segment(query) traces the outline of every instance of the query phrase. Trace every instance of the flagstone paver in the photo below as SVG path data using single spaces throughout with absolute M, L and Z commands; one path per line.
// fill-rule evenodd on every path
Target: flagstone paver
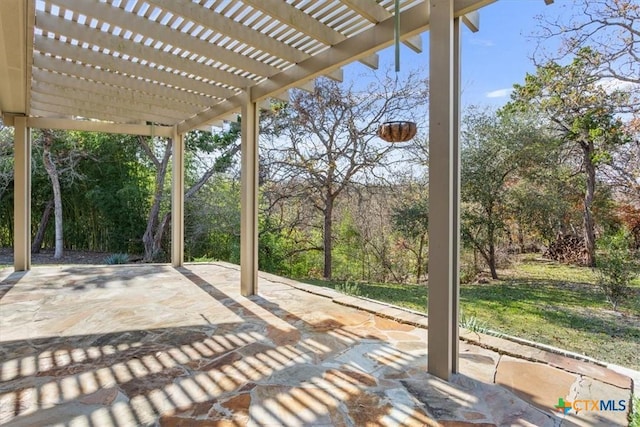
M 166 265 L 92 266 L 40 266 L 25 274 L 0 270 L 0 423 L 13 426 L 74 425 L 113 426 L 364 426 L 368 425 L 439 426 L 494 426 L 625 425 L 626 411 L 590 412 L 562 415 L 553 408 L 559 398 L 629 400 L 631 383 L 627 377 L 595 365 L 491 337 L 460 343 L 460 371 L 448 383 L 427 374 L 426 316 L 261 273 L 258 295 L 246 299 L 239 294 L 239 272 L 236 266 L 218 263 L 189 265 L 176 270 Z
M 547 365 L 514 358 L 509 356 L 502 356 L 498 364 L 495 382 L 514 392 L 518 396 L 531 402 L 543 410 L 553 407 L 557 402 L 559 397 L 566 397 L 577 376 Z

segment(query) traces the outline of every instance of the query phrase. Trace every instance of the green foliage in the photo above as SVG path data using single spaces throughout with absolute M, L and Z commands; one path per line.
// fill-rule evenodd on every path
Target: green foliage
M 362 282 L 352 282 L 357 284 L 359 295 L 368 298 L 404 307 L 421 312 L 425 312 L 427 305 L 427 290 L 425 286 L 410 284 L 384 283 Z M 318 286 L 322 286 L 334 289 L 344 286 L 345 281 L 330 281 L 318 279 L 302 279 L 303 282 L 312 284 Z
M 285 236 L 273 229 L 270 218 L 266 216 L 261 216 L 259 220 L 259 256 L 258 260 L 260 269 L 274 273 L 281 274 L 287 272 L 286 259 L 287 261 L 286 246 L 287 244 Z
M 150 188 L 153 178 L 152 173 L 136 160 L 138 153 L 137 141 L 131 136 L 78 132 L 75 137 L 83 141 L 84 148 L 91 153 L 91 158 L 80 165 L 81 170 L 86 179 L 75 188 L 63 190 L 69 207 L 66 217 L 65 223 L 69 225 L 71 230 L 77 230 L 77 238 L 81 239 L 80 232 L 86 236 L 84 244 L 76 243 L 77 246 L 101 250 L 110 250 L 142 253 L 141 237 L 145 230 L 147 209 L 149 208 Z
M 399 246 L 413 254 L 415 261 L 415 282 L 418 283 L 422 280 L 422 275 L 427 269 L 428 232 L 429 216 L 429 200 L 427 195 L 420 191 L 417 195 L 411 194 L 404 194 L 403 201 L 392 210 L 391 217 L 393 228 L 398 234 Z
M 239 141 L 241 129 L 240 122 L 230 122 L 224 131 L 214 133 L 206 131 L 195 130 L 186 134 L 185 139 L 185 145 L 186 151 L 193 155 L 209 154 L 214 156 L 213 165 L 208 167 L 215 173 L 223 173 L 229 170 L 235 163 L 236 154 L 239 149 Z
M 479 272 L 478 267 L 472 262 L 462 262 L 460 269 L 460 284 L 468 284 L 473 282 L 477 276 Z
M 129 255 L 125 253 L 114 253 L 105 258 L 104 263 L 108 265 L 125 264 L 129 263 Z
M 13 178 L 13 128 L 9 127 L 5 127 L 0 121 L 0 200 L 2 200 L 3 196 L 10 186 Z
M 364 296 L 360 287 L 357 282 L 351 282 L 347 281 L 347 282 L 337 284 L 335 287 L 335 290 L 348 295 L 355 296 Z
M 405 235 L 413 238 L 417 238 L 428 233 L 429 207 L 429 202 L 428 197 L 422 197 L 415 200 L 406 200 L 393 210 L 392 217 L 394 228 Z
M 640 427 L 640 396 L 633 396 L 632 410 L 629 416 L 629 427 Z
M 604 252 L 599 258 L 596 266 L 597 276 L 597 284 L 604 293 L 607 300 L 613 307 L 617 311 L 619 303 L 630 297 L 632 291 L 630 284 L 635 275 L 634 270 L 634 265 L 631 257 L 630 242 L 629 235 L 622 230 L 615 235 L 602 238 L 599 243 Z
M 461 162 L 461 194 L 462 202 L 461 225 L 463 242 L 479 251 L 490 269 L 493 277 L 497 278 L 496 267 L 498 262 L 496 247 L 501 236 L 505 232 L 510 213 L 510 199 L 516 179 L 541 158 L 550 144 L 545 134 L 537 125 L 533 117 L 505 110 L 495 113 L 473 110 L 464 119 L 465 126 L 462 135 Z
M 201 258 L 201 257 L 239 263 L 240 227 L 240 189 L 237 182 L 223 176 L 216 176 L 207 183 L 191 198 L 185 202 L 185 255 L 187 259 Z
M 563 152 L 567 158 L 566 162 L 575 168 L 579 165 L 579 170 L 584 177 L 583 192 L 584 196 L 583 213 L 584 234 L 587 253 L 587 265 L 594 266 L 595 260 L 595 220 L 593 214 L 593 202 L 596 192 L 598 178 L 597 169 L 612 161 L 614 151 L 631 140 L 620 115 L 629 103 L 631 93 L 606 87 L 602 83 L 599 72 L 604 60 L 599 53 L 588 48 L 581 48 L 572 62 L 564 66 L 552 61 L 538 67 L 535 74 L 526 74 L 524 85 L 514 85 L 511 102 L 505 107 L 505 111 L 532 112 L 540 117 L 562 144 Z
M 485 323 L 481 321 L 475 316 L 469 316 L 463 311 L 462 311 L 459 322 L 459 326 L 473 332 L 480 333 L 485 333 L 488 329 Z

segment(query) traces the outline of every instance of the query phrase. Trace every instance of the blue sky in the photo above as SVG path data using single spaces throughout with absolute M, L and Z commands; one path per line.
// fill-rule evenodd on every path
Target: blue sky
M 543 0 L 501 0 L 480 10 L 480 31 L 476 33 L 465 31 L 463 37 L 463 71 L 462 84 L 464 105 L 473 104 L 503 105 L 509 99 L 507 91 L 516 83 L 522 83 L 527 72 L 535 72 L 535 68 L 530 58 L 536 47 L 536 41 L 531 37 L 536 31 L 537 22 L 534 16 L 561 12 L 558 3 L 546 6 Z
M 556 0 L 555 4 L 546 7 L 544 0 L 500 0 L 480 10 L 480 32 L 472 33 L 465 27 L 463 32 L 462 75 L 462 101 L 464 106 L 475 105 L 482 105 L 498 107 L 509 101 L 509 91 L 515 83 L 522 83 L 527 72 L 534 72 L 535 68 L 530 58 L 536 46 L 536 42 L 530 38 L 536 30 L 537 22 L 535 16 L 545 14 L 560 13 L 560 3 L 566 0 Z M 403 47 L 401 51 L 401 66 L 403 72 L 413 68 L 428 70 L 428 33 L 423 34 L 423 53 L 417 54 Z M 393 67 L 393 48 L 380 52 L 380 73 L 388 67 Z M 362 64 L 354 64 L 345 68 L 345 80 L 357 78 L 365 68 Z

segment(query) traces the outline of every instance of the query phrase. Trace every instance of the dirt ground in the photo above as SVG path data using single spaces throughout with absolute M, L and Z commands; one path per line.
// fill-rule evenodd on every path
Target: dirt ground
M 62 259 L 54 259 L 54 249 L 43 249 L 37 254 L 32 254 L 32 265 L 53 264 L 105 264 L 105 260 L 111 253 L 66 250 Z M 13 264 L 13 248 L 0 248 L 0 267 L 5 266 L 9 266 Z

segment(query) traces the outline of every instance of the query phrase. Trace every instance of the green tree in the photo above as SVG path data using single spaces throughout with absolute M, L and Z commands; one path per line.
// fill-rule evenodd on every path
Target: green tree
M 53 208 L 55 227 L 55 244 L 54 259 L 59 259 L 63 257 L 64 249 L 64 233 L 62 188 L 61 181 L 64 180 L 72 182 L 77 179 L 84 178 L 77 171 L 78 163 L 87 156 L 87 152 L 81 148 L 71 133 L 51 130 L 42 128 L 40 141 L 42 148 L 42 158 L 43 164 L 49 178 L 53 195 Z
M 573 163 L 584 174 L 585 182 L 583 209 L 583 225 L 584 237 L 587 254 L 586 265 L 595 266 L 595 225 L 592 209 L 597 180 L 596 171 L 599 166 L 611 159 L 611 149 L 628 141 L 622 121 L 616 114 L 628 100 L 628 94 L 599 85 L 600 79 L 595 73 L 601 60 L 599 54 L 584 48 L 579 55 L 570 64 L 563 66 L 553 61 L 538 67 L 536 74 L 527 74 L 524 85 L 514 85 L 514 91 L 508 108 L 524 111 L 530 111 L 544 119 L 564 146 L 566 152 Z
M 4 126 L 0 121 L 0 202 L 13 182 L 13 128 Z
M 240 129 L 239 123 L 234 122 L 218 133 L 205 132 L 196 130 L 185 135 L 186 162 L 185 171 L 185 181 L 188 187 L 185 193 L 185 203 L 189 201 L 215 174 L 223 172 L 232 166 L 236 155 L 240 149 L 239 139 Z M 173 142 L 167 139 L 139 137 L 138 142 L 144 154 L 146 159 L 155 170 L 155 182 L 152 202 L 143 239 L 144 249 L 144 259 L 148 262 L 163 256 L 163 239 L 170 226 L 171 218 L 171 211 L 162 205 L 167 193 L 165 186 L 166 177 L 169 170 Z
M 540 148 L 543 135 L 535 125 L 532 118 L 508 112 L 494 113 L 472 109 L 465 118 L 463 131 L 461 133 L 461 196 L 463 204 L 461 218 L 462 237 L 479 252 L 489 267 L 492 278 L 498 279 L 497 270 L 496 245 L 499 237 L 504 231 L 509 213 L 508 206 L 508 195 L 520 171 L 535 161 L 541 152 Z
M 0 246 L 10 246 L 12 241 L 13 231 L 13 163 L 14 159 L 13 150 L 13 128 L 6 126 L 0 121 Z
M 575 206 L 581 205 L 580 194 L 583 183 L 581 176 L 576 176 L 570 168 L 562 164 L 562 160 L 556 149 L 546 150 L 544 157 L 537 167 L 533 167 L 521 172 L 518 181 L 510 188 L 509 206 L 510 216 L 518 228 L 518 242 L 522 250 L 525 245 L 525 235 L 532 237 L 535 242 L 542 241 L 546 246 L 556 239 L 558 235 L 572 234 L 575 228 L 581 229 L 582 217 L 580 211 L 576 212 Z
M 607 300 L 611 303 L 614 310 L 618 309 L 619 304 L 629 297 L 631 293 L 630 282 L 635 276 L 633 269 L 632 251 L 630 249 L 630 235 L 623 230 L 613 235 L 604 237 L 599 241 L 600 245 L 605 252 L 598 260 L 596 265 L 597 279 L 597 284 L 604 293 Z
M 392 218 L 394 229 L 403 234 L 402 247 L 412 253 L 415 258 L 415 281 L 419 284 L 426 267 L 426 258 L 428 246 L 428 233 L 429 201 L 428 196 L 422 192 L 411 197 L 411 194 L 406 194 L 407 197 L 397 206 L 393 209 Z M 425 189 L 426 186 L 419 186 Z
M 190 259 L 203 257 L 239 263 L 240 225 L 240 186 L 237 181 L 223 174 L 219 174 L 211 178 L 201 189 L 185 202 L 185 254 Z
M 88 132 L 76 132 L 76 138 L 83 141 L 83 147 L 91 153 L 90 158 L 80 164 L 80 170 L 85 178 L 76 188 L 70 191 L 69 201 L 83 208 L 74 211 L 70 219 L 74 221 L 74 228 L 83 232 L 81 238 L 89 249 L 115 252 L 142 253 L 141 237 L 144 232 L 149 204 L 151 186 L 153 182 L 153 173 L 138 160 L 140 154 L 137 143 L 137 136 Z

